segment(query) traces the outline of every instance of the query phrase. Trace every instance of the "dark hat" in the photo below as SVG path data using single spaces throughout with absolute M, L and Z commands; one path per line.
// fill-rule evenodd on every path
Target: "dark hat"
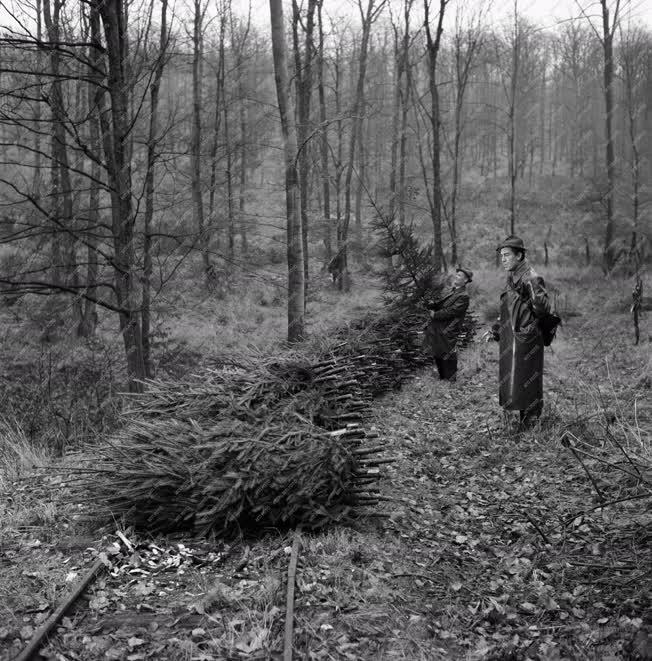
M 522 239 L 515 235 L 510 235 L 501 242 L 498 246 L 496 250 L 499 251 L 503 248 L 507 247 L 520 250 L 525 252 L 527 250 Z
M 460 272 L 464 273 L 467 278 L 468 281 L 471 282 L 473 278 L 473 272 L 458 265 L 456 269 L 456 272 Z

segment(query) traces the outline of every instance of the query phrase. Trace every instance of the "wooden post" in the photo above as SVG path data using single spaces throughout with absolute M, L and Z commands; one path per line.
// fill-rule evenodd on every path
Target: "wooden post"
M 641 309 L 643 285 L 640 275 L 636 275 L 636 283 L 632 295 L 632 303 L 631 312 L 632 314 L 634 327 L 635 345 L 638 345 L 640 340 L 639 315 Z
M 299 549 L 300 543 L 301 525 L 296 527 L 288 571 L 286 602 L 286 617 L 284 635 L 284 648 L 283 661 L 292 661 L 293 655 L 293 631 L 294 603 L 295 583 Z
M 586 266 L 589 266 L 591 262 L 590 247 L 588 239 L 588 237 L 585 237 L 585 250 Z

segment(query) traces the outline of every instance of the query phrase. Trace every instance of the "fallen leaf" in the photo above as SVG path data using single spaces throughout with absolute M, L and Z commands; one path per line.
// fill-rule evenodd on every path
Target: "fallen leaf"
M 104 653 L 105 658 L 111 661 L 119 661 L 125 658 L 125 654 L 126 650 L 123 648 L 117 647 L 115 648 L 111 648 L 107 649 Z
M 128 639 L 127 643 L 130 649 L 132 649 L 143 645 L 146 641 L 140 638 L 134 637 L 132 637 Z
M 104 593 L 100 592 L 95 597 L 91 599 L 89 603 L 89 607 L 94 610 L 98 610 L 104 608 L 105 608 L 109 605 L 109 601 Z

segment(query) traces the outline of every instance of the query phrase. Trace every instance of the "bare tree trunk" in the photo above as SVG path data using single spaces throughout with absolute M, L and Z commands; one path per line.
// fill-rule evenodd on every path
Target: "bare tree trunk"
M 354 211 L 356 239 L 358 245 L 358 249 L 362 249 L 362 201 L 365 184 L 365 165 L 366 159 L 365 142 L 368 142 L 369 122 L 367 122 L 364 133 L 361 126 L 359 133 L 357 179 L 356 185 Z M 366 138 L 364 135 L 366 132 Z
M 338 252 L 341 256 L 339 262 L 338 277 L 339 289 L 348 291 L 350 285 L 348 269 L 347 248 L 348 232 L 351 214 L 351 187 L 355 158 L 356 146 L 359 140 L 359 133 L 361 125 L 361 114 L 363 110 L 364 90 L 371 25 L 377 16 L 384 3 L 384 0 L 376 7 L 375 0 L 367 0 L 367 8 L 363 11 L 362 0 L 359 0 L 358 5 L 362 23 L 362 36 L 360 50 L 358 74 L 354 102 L 352 110 L 352 124 L 345 175 L 344 192 L 344 215 L 341 223 L 338 227 Z
M 307 296 L 309 283 L 309 256 L 308 235 L 309 231 L 308 202 L 309 169 L 310 165 L 308 140 L 312 89 L 312 72 L 314 53 L 313 33 L 314 29 L 314 17 L 316 6 L 316 0 L 308 0 L 307 11 L 305 23 L 305 40 L 302 58 L 299 36 L 299 26 L 301 22 L 300 10 L 297 1 L 292 0 L 293 12 L 293 37 L 298 117 L 297 133 L 298 145 L 301 151 L 298 156 L 299 180 L 301 203 L 301 220 L 304 268 L 304 295 Z
M 610 25 L 609 9 L 607 5 L 607 0 L 600 0 L 602 12 L 602 44 L 604 57 L 603 76 L 603 86 L 605 102 L 606 167 L 607 171 L 607 189 L 605 197 L 607 217 L 606 221 L 603 254 L 604 267 L 608 272 L 613 267 L 614 261 L 613 230 L 613 215 L 615 180 L 616 179 L 614 145 L 612 128 L 613 112 L 613 38 L 615 26 L 618 20 L 617 9 L 613 19 L 614 24 Z
M 107 86 L 111 102 L 111 109 L 99 108 L 103 143 L 111 194 L 111 224 L 114 248 L 114 285 L 117 305 L 120 309 L 119 319 L 125 350 L 130 392 L 143 392 L 142 380 L 146 375 L 144 367 L 140 318 L 136 293 L 134 230 L 135 217 L 133 212 L 131 166 L 128 156 L 129 135 L 131 128 L 128 113 L 129 86 L 125 76 L 126 41 L 127 37 L 122 0 L 91 0 L 91 22 L 92 40 L 96 47 L 102 46 L 98 16 L 102 20 L 105 36 L 108 67 L 107 76 Z
M 241 248 L 244 255 L 248 254 L 248 240 L 247 229 L 246 206 L 247 163 L 247 110 L 244 98 L 241 96 L 240 115 L 240 162 L 239 195 L 239 220 L 241 240 Z
M 250 28 L 250 11 L 246 23 L 242 30 L 237 29 L 232 15 L 231 22 L 231 48 L 235 58 L 235 77 L 237 78 L 239 138 L 237 142 L 237 156 L 232 159 L 228 156 L 229 183 L 232 187 L 231 167 L 235 167 L 235 162 L 239 163 L 238 184 L 238 212 L 237 217 L 243 255 L 248 252 L 248 243 L 245 213 L 246 180 L 247 170 L 247 101 L 245 91 L 244 78 L 245 50 L 247 46 Z M 233 231 L 233 239 L 235 242 L 235 225 Z M 227 116 L 224 122 L 228 122 Z
M 510 234 L 515 234 L 516 218 L 515 204 L 516 192 L 517 167 L 516 158 L 516 125 L 517 103 L 518 84 L 520 60 L 520 37 L 519 33 L 517 0 L 514 0 L 514 31 L 512 37 L 512 46 L 511 69 L 510 88 L 508 118 L 508 146 L 509 150 L 508 165 L 510 185 Z
M 57 251 L 61 260 L 59 264 L 55 264 L 55 269 L 61 269 L 61 274 L 57 274 L 57 280 L 77 291 L 79 283 L 76 253 L 77 241 L 69 160 L 65 124 L 67 118 L 60 75 L 61 55 L 59 48 L 53 48 L 50 52 L 50 69 L 52 76 L 52 82 L 50 88 L 50 101 L 52 112 L 52 153 L 58 188 L 56 192 L 58 218 L 55 219 L 55 229 L 53 237 L 57 244 Z M 44 0 L 43 15 L 49 41 L 55 43 L 59 41 L 61 28 L 60 19 L 62 0 L 55 0 L 51 10 L 50 0 Z M 78 326 L 82 317 L 82 308 L 81 297 L 75 296 L 72 307 L 74 324 Z M 63 238 L 63 246 L 60 242 L 59 236 Z
M 366 164 L 367 158 L 366 145 L 370 143 L 370 122 L 368 118 L 362 117 L 358 129 L 357 165 L 354 208 L 355 230 L 357 247 L 358 251 L 362 251 L 362 203 L 363 195 L 366 185 Z M 362 109 L 366 107 L 366 96 L 363 88 L 361 104 Z M 370 43 L 370 59 L 374 61 L 374 56 L 372 48 Z
M 202 165 L 202 126 L 201 121 L 203 68 L 202 64 L 203 56 L 203 21 L 205 10 L 201 6 L 201 0 L 194 0 L 193 35 L 192 85 L 193 93 L 193 111 L 191 145 L 191 153 L 192 173 L 191 182 L 194 217 L 194 225 L 197 229 L 202 255 L 205 281 L 207 287 L 212 284 L 213 276 L 209 255 L 204 212 L 201 171 Z
M 407 0 L 404 10 L 405 29 L 403 37 L 402 54 L 403 81 L 399 80 L 400 129 L 399 134 L 399 158 L 398 197 L 399 222 L 401 226 L 405 225 L 406 219 L 405 209 L 406 205 L 406 177 L 407 155 L 407 129 L 411 78 L 411 65 L 409 59 L 409 45 L 410 39 L 409 22 L 412 0 Z
M 545 156 L 545 127 L 546 113 L 547 91 L 547 78 L 548 52 L 546 48 L 543 56 L 542 71 L 541 90 L 540 94 L 541 98 L 540 103 L 539 128 L 539 146 L 540 152 L 539 171 L 539 175 L 543 175 Z
M 229 264 L 233 266 L 235 253 L 235 222 L 233 204 L 233 160 L 232 146 L 229 129 L 229 104 L 225 96 L 223 100 L 224 124 L 224 137 L 226 152 L 226 178 L 227 200 L 227 225 L 228 247 L 228 256 Z
M 341 101 L 342 91 L 341 49 L 337 46 L 334 64 L 335 74 L 335 83 L 334 87 L 335 103 L 335 109 L 337 120 L 337 144 L 335 168 L 336 221 L 336 230 L 337 234 L 336 238 L 338 253 L 340 249 L 340 242 L 339 237 L 342 220 L 341 195 L 341 179 L 343 171 L 343 151 L 344 147 L 342 113 L 342 105 Z
M 161 0 L 161 21 L 159 47 L 159 51 L 154 71 L 154 75 L 150 89 L 150 121 L 147 148 L 147 166 L 145 178 L 145 209 L 143 239 L 143 272 L 141 317 L 142 329 L 143 360 L 146 375 L 149 379 L 154 376 L 150 345 L 151 323 L 151 283 L 153 267 L 152 254 L 152 224 L 154 212 L 154 178 L 156 162 L 158 158 L 158 112 L 160 85 L 166 61 L 169 36 L 167 29 L 167 0 Z M 200 217 L 204 218 L 202 209 Z
M 463 155 L 462 142 L 462 137 L 464 125 L 463 117 L 465 96 L 473 61 L 480 46 L 480 26 L 469 27 L 465 35 L 462 30 L 462 26 L 458 24 L 454 42 L 454 61 L 456 85 L 455 90 L 453 160 L 452 186 L 450 205 L 451 259 L 452 264 L 458 264 L 457 217 L 457 201 L 460 184 Z
M 394 37 L 394 90 L 392 116 L 392 128 L 390 150 L 389 196 L 388 205 L 389 218 L 394 219 L 396 211 L 397 185 L 397 176 L 399 152 L 399 125 L 401 102 L 401 84 L 403 68 L 403 49 L 399 47 L 399 38 L 398 25 L 393 25 Z M 407 34 L 407 26 L 404 33 Z
M 217 164 L 217 157 L 224 92 L 225 42 L 226 18 L 224 8 L 220 5 L 220 21 L 218 55 L 218 61 L 216 77 L 215 110 L 213 124 L 213 133 L 210 154 L 209 212 L 209 226 L 206 233 L 206 246 L 210 247 L 213 226 L 216 225 L 215 199 Z M 205 250 L 205 261 L 205 268 L 214 275 L 214 268 L 210 260 L 209 251 Z M 217 235 L 218 248 L 221 240 L 220 231 Z
M 551 172 L 552 176 L 555 176 L 556 172 L 558 157 L 559 134 L 557 126 L 557 117 L 559 102 L 559 89 L 556 85 L 553 97 L 553 101 L 551 105 L 549 125 L 551 152 Z
M 37 74 L 36 85 L 36 95 L 39 100 L 35 103 L 34 117 L 36 129 L 34 133 L 34 138 L 35 142 L 34 147 L 34 174 L 32 186 L 33 192 L 33 196 L 38 200 L 40 196 L 41 188 L 41 102 L 42 91 L 41 86 L 41 76 Z M 42 0 L 36 0 L 36 15 L 37 41 L 42 42 Z M 36 54 L 36 70 L 40 73 L 42 70 L 42 50 L 38 48 Z
M 270 0 L 271 31 L 276 90 L 284 144 L 287 234 L 288 290 L 288 342 L 299 342 L 304 336 L 304 267 L 299 186 L 295 161 L 297 153 L 297 142 L 293 111 L 290 99 L 282 0 Z
M 101 153 L 101 144 L 99 111 L 102 106 L 104 78 L 101 73 L 103 66 L 102 53 L 92 45 L 88 48 L 88 59 L 92 66 L 90 75 L 93 80 L 88 82 L 89 132 L 89 143 L 92 154 L 91 163 L 91 177 L 89 193 L 88 222 L 88 230 L 86 234 L 86 238 L 88 261 L 86 278 L 87 290 L 90 297 L 85 299 L 81 322 L 78 328 L 78 335 L 82 337 L 92 337 L 95 332 L 97 321 L 96 303 L 90 298 L 96 298 L 96 285 L 99 269 L 97 247 L 97 241 L 100 219 L 100 179 L 102 175 L 100 163 Z
M 430 120 L 432 133 L 431 148 L 432 188 L 432 208 L 431 212 L 433 229 L 433 269 L 439 272 L 442 268 L 442 191 L 440 157 L 440 128 L 441 122 L 439 102 L 439 92 L 437 86 L 437 74 L 438 58 L 443 30 L 443 22 L 445 9 L 449 0 L 440 0 L 439 7 L 438 20 L 434 37 L 430 25 L 430 0 L 424 0 L 424 8 L 429 68 L 429 89 L 431 100 Z
M 320 152 L 321 162 L 321 172 L 323 196 L 323 214 L 324 218 L 323 239 L 327 264 L 332 257 L 330 195 L 330 180 L 328 160 L 329 151 L 324 82 L 324 37 L 322 11 L 324 0 L 318 0 L 318 28 L 319 32 L 318 63 L 318 83 L 319 115 L 321 127 Z
M 639 147 L 638 120 L 639 111 L 637 101 L 637 91 L 642 88 L 643 81 L 639 79 L 646 75 L 645 52 L 645 44 L 630 32 L 626 37 L 621 39 L 620 55 L 622 64 L 624 93 L 627 116 L 628 132 L 630 151 L 630 161 L 632 185 L 632 228 L 630 246 L 630 256 L 635 259 L 637 269 L 639 260 L 637 246 L 638 236 L 637 238 L 640 203 L 640 180 L 641 160 Z

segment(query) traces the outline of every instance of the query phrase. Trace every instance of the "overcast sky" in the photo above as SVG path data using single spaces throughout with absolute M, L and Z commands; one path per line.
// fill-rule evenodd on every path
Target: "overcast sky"
M 582 10 L 595 20 L 601 21 L 600 5 L 597 0 L 551 0 L 517 0 L 519 12 L 543 27 L 554 27 L 556 23 L 575 17 L 582 17 Z M 458 8 L 464 11 L 473 11 L 480 7 L 486 7 L 489 1 L 491 9 L 488 15 L 489 22 L 498 23 L 507 19 L 514 12 L 514 0 L 451 0 L 446 10 L 449 18 L 453 18 Z M 622 14 L 637 23 L 643 23 L 652 28 L 652 0 L 621 0 L 621 10 Z M 324 8 L 331 15 L 349 16 L 353 19 L 359 16 L 357 0 L 324 0 Z M 257 23 L 269 24 L 269 0 L 251 0 L 252 13 Z M 233 0 L 235 6 L 239 6 L 242 13 L 246 13 L 249 0 Z M 422 15 L 423 0 L 414 0 L 415 19 L 417 14 Z M 390 0 L 393 7 L 399 10 L 404 0 Z M 290 12 L 291 0 L 283 0 L 286 13 Z M 176 0 L 177 5 L 180 9 L 187 0 Z M 438 7 L 438 0 L 431 0 L 432 7 Z M 615 0 L 609 0 L 609 6 L 615 6 Z
M 582 9 L 588 17 L 592 17 L 597 28 L 601 26 L 600 5 L 597 0 L 518 0 L 518 12 L 543 28 L 552 28 L 559 22 L 575 18 L 582 18 Z M 457 11 L 472 12 L 490 3 L 491 10 L 487 14 L 487 23 L 499 24 L 508 21 L 514 10 L 514 0 L 450 0 L 447 10 L 448 22 L 451 26 Z M 642 24 L 652 29 L 652 0 L 621 0 L 621 12 L 624 23 Z M 31 0 L 0 0 L 0 26 L 16 29 L 16 23 L 11 17 L 12 13 L 20 15 L 24 13 L 33 16 L 35 2 Z M 325 11 L 332 17 L 340 16 L 350 18 L 352 22 L 356 22 L 359 16 L 356 0 L 324 0 Z M 261 28 L 269 26 L 269 0 L 251 0 L 252 20 Z M 191 16 L 192 0 L 171 0 L 170 4 L 178 17 Z M 417 26 L 422 15 L 423 0 L 414 0 L 414 10 L 413 27 Z M 250 0 L 232 0 L 234 7 L 238 13 L 246 14 Z M 403 0 L 389 0 L 396 11 L 400 11 Z M 286 14 L 290 14 L 291 0 L 283 0 Z M 217 0 L 209 0 L 209 14 L 213 13 Z M 438 7 L 438 0 L 431 0 L 433 7 Z M 609 0 L 609 6 L 615 6 L 617 0 Z M 69 1 L 69 5 L 75 4 Z

